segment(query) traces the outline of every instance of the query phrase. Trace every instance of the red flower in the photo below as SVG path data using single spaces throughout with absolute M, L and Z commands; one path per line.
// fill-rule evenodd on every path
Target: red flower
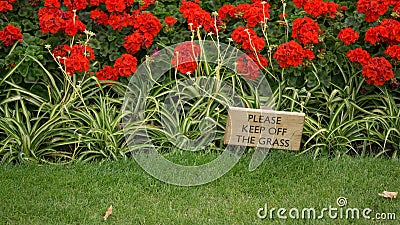
M 235 13 L 236 7 L 229 4 L 224 4 L 218 11 L 218 16 L 220 20 L 230 21 L 229 20 L 229 18 L 233 18 L 235 17 Z
M 260 68 L 267 67 L 268 63 L 267 59 L 263 57 L 259 54 L 257 52 L 257 56 L 251 53 L 246 53 L 248 54 L 243 54 L 238 57 L 237 62 L 237 72 L 244 75 L 245 77 L 249 79 L 254 80 L 259 76 L 260 72 Z
M 154 37 L 159 33 L 162 27 L 162 25 L 157 17 L 150 13 L 141 13 L 136 19 L 134 26 L 135 29 L 138 30 L 143 33 L 147 33 Z
M 49 32 L 54 34 L 58 32 L 59 30 L 64 29 L 65 25 L 65 21 L 62 17 L 63 15 L 63 11 L 57 8 L 48 8 L 47 7 L 39 9 L 38 13 L 39 23 L 41 30 L 44 34 Z
M 174 18 L 176 17 L 168 16 L 164 18 L 164 22 L 169 26 L 171 27 L 178 21 Z
M 386 38 L 384 37 L 382 41 L 387 43 L 390 45 L 397 45 L 400 41 L 400 22 L 396 20 L 392 19 L 383 19 L 380 24 L 379 26 L 381 26 L 385 28 L 388 32 L 388 37 Z
M 304 3 L 304 11 L 313 16 L 313 17 L 324 16 L 328 16 L 332 18 L 336 18 L 336 13 L 341 5 L 339 5 L 333 2 L 324 2 L 321 0 L 306 0 Z
M 51 7 L 60 8 L 60 1 L 58 0 L 45 0 L 44 5 L 46 7 Z
M 10 24 L 6 26 L 0 31 L 0 39 L 4 44 L 6 46 L 10 46 L 14 44 L 16 40 L 17 41 L 22 41 L 22 37 L 23 37 L 20 29 L 17 27 L 11 24 Z
M 64 4 L 68 7 L 68 10 L 82 10 L 86 8 L 88 2 L 86 1 L 88 0 L 64 0 Z
M 301 45 L 300 45 L 294 41 L 289 41 L 289 42 L 279 45 L 276 51 L 273 56 L 277 61 L 278 65 L 282 68 L 286 68 L 292 66 L 296 67 L 302 64 L 302 63 L 304 56 L 304 51 Z M 306 55 L 309 56 L 309 52 L 306 52 Z
M 352 62 L 357 62 L 364 66 L 367 64 L 371 57 L 369 53 L 361 48 L 355 48 L 357 49 L 350 50 L 346 53 L 346 57 Z
M 112 67 L 106 65 L 103 69 L 99 70 L 96 74 L 97 79 L 100 80 L 118 80 L 118 71 Z
M 117 70 L 119 75 L 122 76 L 126 76 L 126 77 L 130 76 L 136 71 L 137 67 L 137 58 L 129 54 L 122 54 L 121 57 L 116 60 L 114 64 L 114 68 Z
M 377 20 L 380 16 L 385 14 L 388 9 L 389 6 L 387 0 L 358 0 L 357 5 L 357 11 L 365 14 L 365 20 L 368 22 L 373 22 Z
M 101 1 L 102 2 L 104 3 L 104 0 L 89 0 L 89 4 L 92 6 L 99 6 Z
M 106 7 L 107 11 L 111 13 L 114 12 L 122 12 L 126 9 L 127 5 L 126 6 L 125 0 L 105 0 Z
M 214 21 L 211 17 L 210 13 L 209 13 L 201 8 L 200 5 L 192 2 L 189 2 L 183 1 L 180 7 L 180 11 L 183 15 L 184 18 L 187 19 L 188 25 L 188 29 L 190 29 L 194 30 L 201 26 L 207 32 L 211 32 L 215 31 L 214 25 Z
M 392 58 L 400 61 L 400 46 L 396 45 L 392 46 L 390 46 L 386 49 L 384 53 L 388 55 Z
M 266 22 L 266 20 L 270 18 L 269 10 L 270 6 L 269 3 L 265 2 L 264 4 L 260 3 L 255 3 L 250 5 L 244 12 L 243 19 L 245 19 L 247 21 L 247 25 L 250 27 L 254 27 L 258 24 L 256 23 L 262 23 Z
M 10 11 L 13 9 L 12 5 L 7 1 L 0 1 L 0 13 Z
M 75 36 L 78 31 L 82 32 L 86 29 L 86 25 L 81 22 L 77 16 L 76 15 L 74 19 L 70 19 L 65 21 L 65 33 L 70 36 Z
M 351 28 L 343 28 L 338 34 L 338 38 L 342 40 L 342 42 L 343 42 L 347 45 L 354 43 L 358 40 L 359 36 L 360 35 Z
M 125 13 L 111 13 L 111 14 L 108 19 L 107 24 L 111 26 L 114 30 L 122 30 L 123 27 L 133 26 L 133 25 L 135 22 L 134 17 L 131 15 L 124 12 Z
M 175 68 L 177 70 L 181 73 L 185 74 L 194 72 L 198 65 L 196 60 L 198 56 L 199 56 L 201 51 L 200 47 L 196 44 L 192 42 L 188 41 L 185 42 L 177 45 L 174 50 L 174 56 L 171 61 L 171 63 Z
M 100 9 L 95 9 L 90 12 L 90 18 L 92 19 L 98 23 L 103 25 L 106 26 L 108 25 L 108 20 L 109 20 L 108 16 L 105 12 L 98 10 Z
M 378 42 L 388 38 L 389 37 L 389 33 L 388 30 L 381 26 L 379 26 L 375 27 L 369 28 L 366 32 L 364 40 L 372 44 L 376 44 Z
M 149 6 L 154 4 L 155 2 L 155 0 L 140 0 L 139 3 L 140 4 L 139 9 L 143 11 L 144 10 L 146 10 Z
M 67 75 L 72 76 L 76 71 L 79 72 L 89 71 L 90 67 L 90 60 L 95 59 L 94 53 L 93 49 L 88 46 L 80 45 L 81 44 L 76 44 L 71 47 L 67 45 L 60 46 L 55 48 L 52 52 L 54 56 L 60 63 L 64 65 Z
M 314 52 L 310 51 L 312 50 L 305 49 L 304 48 L 303 53 L 304 58 L 308 58 L 309 60 L 313 60 L 315 57 Z
M 297 8 L 303 8 L 305 3 L 308 1 L 306 0 L 293 0 L 293 2 Z
M 368 64 L 364 66 L 362 70 L 362 74 L 366 79 L 367 84 L 373 84 L 376 86 L 381 86 L 387 81 L 394 77 L 394 74 L 392 70 L 392 66 L 385 58 L 381 57 L 374 57 L 369 60 Z
M 143 38 L 140 32 L 134 32 L 133 34 L 129 35 L 124 38 L 125 42 L 123 44 L 124 47 L 129 54 L 133 54 L 137 53 L 140 49 L 142 45 L 143 41 Z
M 250 28 L 242 27 L 237 27 L 232 33 L 232 38 L 236 43 L 241 44 L 243 50 L 258 51 L 264 48 L 265 43 L 263 39 L 257 36 L 256 32 Z
M 296 38 L 299 42 L 305 45 L 309 43 L 318 43 L 318 38 L 320 27 L 319 29 L 318 23 L 311 19 L 312 18 L 305 17 L 304 18 L 300 18 L 296 19 L 293 21 L 292 34 L 292 38 Z

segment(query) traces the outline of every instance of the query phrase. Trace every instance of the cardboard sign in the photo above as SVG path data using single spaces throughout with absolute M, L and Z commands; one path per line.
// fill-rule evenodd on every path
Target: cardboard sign
M 304 123 L 305 113 L 298 113 L 260 109 L 250 109 L 246 108 L 230 107 L 228 110 L 228 117 L 226 125 L 226 129 L 224 139 L 224 144 L 247 146 L 253 146 L 265 148 L 269 148 L 291 150 L 299 150 Z

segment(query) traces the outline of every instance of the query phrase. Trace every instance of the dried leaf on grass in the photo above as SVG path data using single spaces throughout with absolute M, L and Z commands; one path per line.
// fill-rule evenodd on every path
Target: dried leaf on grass
M 110 205 L 110 206 L 106 212 L 103 218 L 105 219 L 103 220 L 107 220 L 108 218 L 112 213 L 112 205 Z
M 383 197 L 392 199 L 397 197 L 398 193 L 399 192 L 393 192 L 383 191 L 382 193 L 378 193 L 378 195 Z

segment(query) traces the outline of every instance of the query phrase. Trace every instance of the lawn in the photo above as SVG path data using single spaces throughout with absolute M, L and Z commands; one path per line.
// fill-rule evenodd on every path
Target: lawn
M 220 179 L 204 185 L 193 187 L 182 187 L 170 185 L 159 181 L 147 174 L 134 160 L 122 161 L 83 163 L 65 166 L 54 166 L 23 163 L 17 165 L 1 164 L 0 183 L 0 220 L 4 224 L 178 224 L 343 224 L 399 224 L 400 210 L 400 203 L 398 199 L 389 200 L 377 195 L 384 191 L 399 191 L 400 161 L 381 158 L 356 158 L 347 156 L 339 159 L 330 159 L 322 157 L 315 160 L 308 154 L 300 155 L 282 151 L 272 151 L 259 168 L 252 172 L 247 169 L 252 155 L 246 154 L 233 169 Z M 366 220 L 360 214 L 360 219 L 346 219 L 344 214 L 339 219 L 330 219 L 327 211 L 323 219 L 301 219 L 301 211 L 305 208 L 315 208 L 318 216 L 323 208 L 340 208 L 336 202 L 339 197 L 345 197 L 348 203 L 341 209 L 356 208 L 360 209 L 369 208 L 373 211 L 368 215 L 372 218 L 378 213 L 396 214 L 396 220 Z M 191 159 L 197 163 L 206 162 L 212 159 L 216 155 L 200 153 L 194 156 L 188 154 L 175 154 L 169 157 L 177 162 L 181 159 Z M 270 209 L 277 208 L 273 212 L 273 218 L 259 219 L 256 212 L 267 204 Z M 296 207 L 300 212 L 300 219 L 291 219 L 288 211 Z M 279 219 L 276 212 L 278 208 L 285 208 L 288 219 Z M 114 209 L 107 221 L 103 221 L 103 217 L 110 204 Z

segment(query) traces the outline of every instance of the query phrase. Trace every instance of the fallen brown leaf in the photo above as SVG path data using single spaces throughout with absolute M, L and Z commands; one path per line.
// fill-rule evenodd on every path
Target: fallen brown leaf
M 112 213 L 112 205 L 110 205 L 110 206 L 106 212 L 103 218 L 105 219 L 103 220 L 107 220 L 108 218 Z
M 386 198 L 390 198 L 392 201 L 392 199 L 397 197 L 398 193 L 399 192 L 393 192 L 383 191 L 382 193 L 378 193 L 378 195 Z

